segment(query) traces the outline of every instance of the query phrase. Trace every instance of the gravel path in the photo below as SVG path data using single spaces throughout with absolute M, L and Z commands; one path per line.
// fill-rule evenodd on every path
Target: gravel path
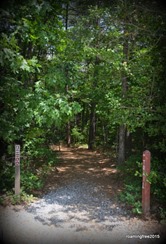
M 62 153 L 63 161 L 58 168 L 60 172 L 61 184 L 57 187 L 52 186 L 53 189 L 36 202 L 25 208 L 17 206 L 15 207 L 0 208 L 1 216 L 1 238 L 5 243 L 20 244 L 24 243 L 31 244 L 46 243 L 50 244 L 57 243 L 86 243 L 90 244 L 107 243 L 161 243 L 164 236 L 164 227 L 155 221 L 150 220 L 146 221 L 131 217 L 128 211 L 122 208 L 110 193 L 108 186 L 108 182 L 110 178 L 109 173 L 115 172 L 113 167 L 111 172 L 105 167 L 99 167 L 97 171 L 96 162 L 104 162 L 100 155 L 85 154 L 81 153 L 70 152 Z M 82 166 L 86 163 L 84 170 Z M 142 236 L 140 235 L 146 235 L 146 238 Z

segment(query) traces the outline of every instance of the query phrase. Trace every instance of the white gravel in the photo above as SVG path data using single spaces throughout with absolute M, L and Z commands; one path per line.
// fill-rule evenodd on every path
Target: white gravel
M 116 202 L 112 201 L 100 188 L 100 185 L 96 185 L 92 180 L 86 181 L 82 179 L 75 179 L 70 184 L 62 186 L 57 189 L 52 191 L 36 202 L 25 208 L 17 206 L 18 207 L 12 207 L 0 208 L 1 217 L 0 221 L 1 231 L 1 237 L 4 243 L 20 244 L 43 243 L 49 244 L 82 243 L 88 244 L 109 243 L 161 243 L 164 237 L 164 227 L 153 220 L 145 221 L 130 217 L 128 212 L 118 206 Z
M 131 216 L 129 212 L 123 208 L 113 199 L 111 199 L 112 195 L 108 192 L 107 185 L 112 184 L 107 180 L 110 175 L 106 175 L 101 169 L 101 167 L 97 168 L 96 163 L 100 159 L 99 155 L 94 159 L 94 155 L 88 154 L 84 152 L 69 152 L 65 149 L 63 157 L 64 159 L 61 170 L 66 166 L 70 168 L 70 172 L 76 172 L 73 174 L 62 174 L 63 180 L 55 186 L 56 182 L 56 177 L 51 183 L 51 191 L 40 199 L 26 207 L 18 206 L 5 207 L 0 207 L 0 235 L 1 243 L 22 244 L 66 244 L 70 243 L 77 244 L 99 244 L 122 243 L 132 244 L 139 243 L 162 243 L 164 236 L 166 227 L 151 219 L 145 221 Z M 102 177 L 102 182 L 98 177 Z M 93 173 L 90 172 L 93 167 Z M 80 168 L 83 164 L 83 168 Z

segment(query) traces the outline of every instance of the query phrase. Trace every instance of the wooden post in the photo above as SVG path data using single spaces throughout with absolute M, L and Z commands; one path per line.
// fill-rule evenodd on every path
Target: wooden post
M 150 183 L 147 181 L 147 177 L 150 173 L 150 169 L 151 153 L 147 150 L 143 152 L 143 170 L 142 187 L 142 207 L 143 215 L 145 216 L 149 215 L 150 211 Z
M 20 145 L 15 145 L 15 194 L 18 195 L 20 194 Z

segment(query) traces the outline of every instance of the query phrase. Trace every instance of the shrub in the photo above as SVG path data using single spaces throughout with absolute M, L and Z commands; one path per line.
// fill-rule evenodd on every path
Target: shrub
M 37 199 L 31 194 L 27 194 L 25 191 L 21 190 L 21 193 L 19 195 L 15 195 L 14 192 L 10 191 L 8 191 L 0 197 L 0 204 L 5 206 L 9 205 L 13 204 L 11 205 L 27 204 L 31 203 L 32 202 Z
M 119 169 L 123 172 L 125 180 L 124 183 L 124 189 L 122 193 L 120 193 L 120 200 L 124 202 L 131 207 L 133 213 L 137 214 L 141 214 L 142 188 L 141 189 L 142 181 L 142 161 L 139 155 L 133 155 L 126 161 L 124 165 L 120 166 Z M 164 167 L 165 166 L 161 167 L 162 163 L 157 160 L 152 158 L 151 163 L 151 171 L 149 175 L 148 177 L 147 175 L 147 180 L 151 185 L 151 192 L 152 200 L 153 204 L 159 203 L 161 207 L 161 209 L 163 204 L 166 200 L 166 178 L 164 172 L 165 172 Z
M 2 192 L 7 191 L 13 188 L 14 182 L 14 167 L 11 162 L 5 161 L 0 161 L 0 191 Z
M 136 214 L 140 214 L 142 213 L 142 209 L 140 208 L 142 208 L 140 199 L 141 193 L 141 187 L 139 186 L 135 186 L 131 184 L 131 185 L 126 184 L 123 192 L 120 193 L 119 197 L 121 201 L 126 203 L 128 207 L 132 209 L 132 212 Z

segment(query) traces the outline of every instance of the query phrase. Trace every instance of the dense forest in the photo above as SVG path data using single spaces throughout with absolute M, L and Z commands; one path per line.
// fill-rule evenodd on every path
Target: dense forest
M 35 187 L 41 187 L 37 168 L 42 167 L 42 177 L 50 164 L 54 164 L 56 160 L 55 152 L 51 151 L 50 145 L 62 142 L 69 146 L 78 145 L 88 145 L 89 151 L 98 148 L 106 149 L 115 156 L 117 166 L 140 180 L 142 152 L 146 149 L 150 150 L 152 157 L 152 170 L 149 179 L 152 184 L 152 192 L 154 196 L 164 202 L 166 198 L 164 194 L 166 190 L 166 159 L 166 128 L 165 124 L 166 112 L 166 71 L 165 67 L 166 59 L 166 13 L 161 1 L 107 0 L 103 1 L 49 0 L 10 0 L 1 5 L 0 22 L 1 35 L 0 42 L 0 64 L 1 68 L 0 103 L 0 176 L 1 194 L 13 188 L 13 170 L 12 163 L 14 152 L 14 144 L 19 143 L 21 147 L 22 166 L 22 187 L 30 192 Z M 136 191 L 137 187 L 133 186 L 132 190 Z

